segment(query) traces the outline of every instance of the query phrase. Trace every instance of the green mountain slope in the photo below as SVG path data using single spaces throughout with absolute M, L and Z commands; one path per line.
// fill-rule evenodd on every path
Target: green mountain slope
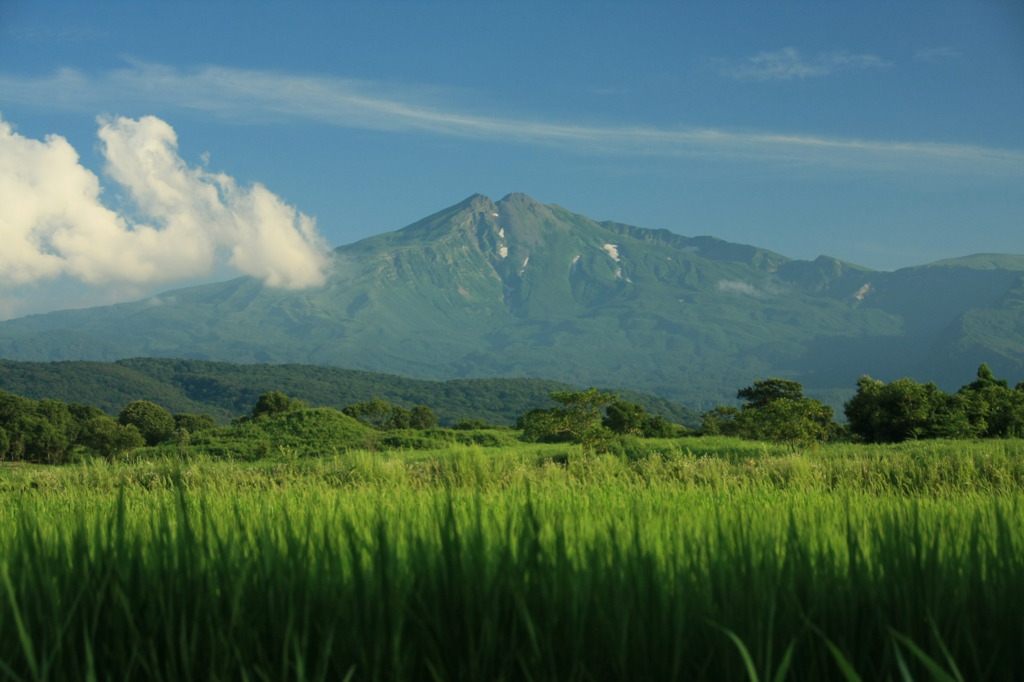
M 336 249 L 334 273 L 325 287 L 297 292 L 271 289 L 250 278 L 171 292 L 137 303 L 27 317 L 0 323 L 0 357 L 25 360 L 107 360 L 143 356 L 268 363 L 307 363 L 398 374 L 423 379 L 535 376 L 579 386 L 615 386 L 650 392 L 700 408 L 733 399 L 736 389 L 761 376 L 785 376 L 803 381 L 810 394 L 829 398 L 852 390 L 858 374 L 870 373 L 884 379 L 908 375 L 960 385 L 971 377 L 982 354 L 1012 378 L 1024 373 L 1015 294 L 1024 273 L 1024 256 L 977 256 L 889 273 L 876 272 L 824 256 L 812 261 L 797 261 L 756 247 L 591 219 L 514 193 L 497 202 L 477 195 L 398 231 L 380 235 Z

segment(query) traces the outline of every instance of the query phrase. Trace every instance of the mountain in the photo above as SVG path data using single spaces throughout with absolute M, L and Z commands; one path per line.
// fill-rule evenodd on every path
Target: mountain
M 273 290 L 252 277 L 173 291 L 139 302 L 26 317 L 0 323 L 0 357 L 23 360 L 112 360 L 141 356 L 266 363 L 304 363 L 382 372 L 423 379 L 490 377 L 540 377 L 579 386 L 598 385 L 648 391 L 701 409 L 731 399 L 737 389 L 767 375 L 801 380 L 810 394 L 836 401 L 851 391 L 860 373 L 886 380 L 906 375 L 955 388 L 970 380 L 981 361 L 1016 382 L 1024 375 L 1024 256 L 980 255 L 891 272 L 877 272 L 826 256 L 810 261 L 796 260 L 751 246 L 591 219 L 514 193 L 498 202 L 478 194 L 407 227 L 337 248 L 333 273 L 325 287 L 300 291 Z

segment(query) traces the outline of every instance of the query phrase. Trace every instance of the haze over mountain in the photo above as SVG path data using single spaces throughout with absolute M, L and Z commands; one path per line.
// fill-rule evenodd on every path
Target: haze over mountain
M 471 377 L 542 377 L 581 386 L 600 385 L 648 391 L 700 408 L 733 399 L 736 389 L 765 376 L 786 376 L 803 382 L 809 393 L 833 399 L 851 390 L 861 373 L 888 380 L 906 375 L 954 389 L 968 381 L 981 361 L 1014 382 L 1024 379 L 1024 255 L 978 255 L 889 272 L 874 271 L 827 256 L 811 261 L 795 260 L 757 247 L 609 222 L 597 222 L 556 205 L 541 204 L 522 194 L 511 194 L 496 202 L 479 194 L 406 227 L 335 249 L 334 269 L 325 286 L 296 291 L 271 288 L 253 277 L 174 291 L 133 303 L 31 316 L 0 323 L 0 357 L 19 360 L 113 360 L 137 356 L 176 357 L 238 362 L 282 362 L 330 365 L 432 379 Z

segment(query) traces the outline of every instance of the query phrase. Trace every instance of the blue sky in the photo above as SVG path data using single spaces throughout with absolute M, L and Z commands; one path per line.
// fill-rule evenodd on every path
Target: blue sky
M 479 192 L 495 198 L 520 191 L 593 218 L 753 244 L 799 259 L 825 254 L 877 269 L 890 270 L 978 252 L 1024 253 L 1024 2 L 332 2 L 75 2 L 0 0 L 0 233 L 0 317 L 137 298 L 182 285 L 252 273 L 279 287 L 317 286 L 326 267 L 322 250 L 403 226 Z

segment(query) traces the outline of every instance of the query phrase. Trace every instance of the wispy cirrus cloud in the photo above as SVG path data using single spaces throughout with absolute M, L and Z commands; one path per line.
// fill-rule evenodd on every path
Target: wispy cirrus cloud
M 843 51 L 820 52 L 812 56 L 805 56 L 795 47 L 786 47 L 779 50 L 764 52 L 742 59 L 727 59 L 721 58 L 712 60 L 713 67 L 721 75 L 738 80 L 747 81 L 781 81 L 828 76 L 840 71 L 888 67 L 892 64 L 878 56 L 867 54 L 853 54 Z
M 919 61 L 930 62 L 938 62 L 959 59 L 961 55 L 955 49 L 948 47 L 931 47 L 917 50 L 914 54 L 914 59 Z
M 38 25 L 34 26 L 12 26 L 6 30 L 6 34 L 10 40 L 38 43 L 80 43 L 93 42 L 109 38 L 108 32 L 82 26 L 65 26 Z
M 629 125 L 603 126 L 510 117 L 473 112 L 448 103 L 436 89 L 390 85 L 362 80 L 214 66 L 186 70 L 135 61 L 125 68 L 93 74 L 67 68 L 40 79 L 0 74 L 0 90 L 4 100 L 90 112 L 150 106 L 165 112 L 177 109 L 196 111 L 238 122 L 290 123 L 299 120 L 351 128 L 427 134 L 512 143 L 561 146 L 577 153 L 600 153 L 639 156 L 728 158 L 770 163 L 804 164 L 837 168 L 852 167 L 886 171 L 946 172 L 992 174 L 1024 174 L 1024 152 L 962 144 L 846 139 L 821 136 L 702 128 L 661 128 Z M 831 67 L 866 60 L 866 56 L 832 57 Z

